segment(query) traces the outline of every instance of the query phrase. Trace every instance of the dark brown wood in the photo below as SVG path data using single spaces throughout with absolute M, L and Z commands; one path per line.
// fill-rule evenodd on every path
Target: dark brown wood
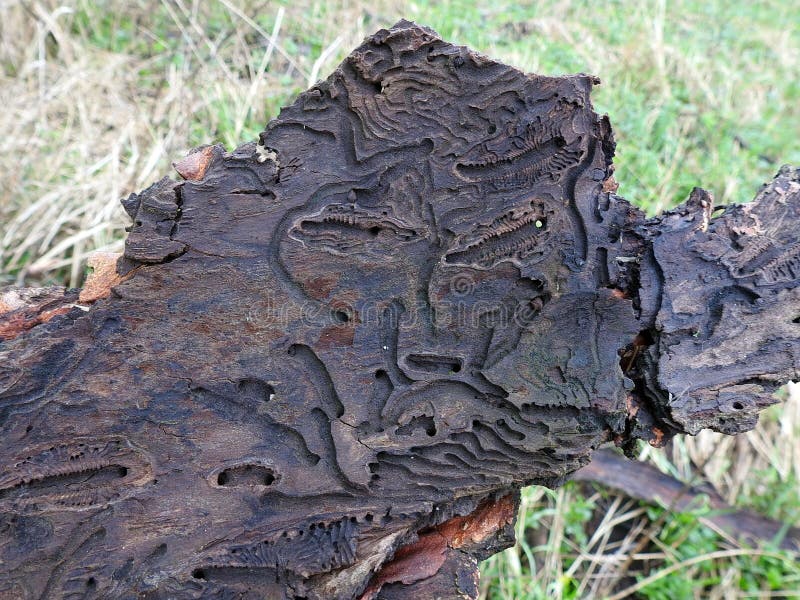
M 800 550 L 800 529 L 774 520 L 750 510 L 737 508 L 728 504 L 711 485 L 685 483 L 660 471 L 653 464 L 629 460 L 610 449 L 601 449 L 593 454 L 591 463 L 575 472 L 571 478 L 577 481 L 591 482 L 618 490 L 630 497 L 659 505 L 677 513 L 696 509 L 706 504 L 712 511 L 699 517 L 701 523 L 749 545 L 762 545 L 766 543 L 773 543 L 784 549 L 796 552 Z
M 528 76 L 467 49 L 445 43 L 432 31 L 404 21 L 365 40 L 327 80 L 312 87 L 268 125 L 258 145 L 202 148 L 174 165 L 186 181 L 163 180 L 123 202 L 133 222 L 116 274 L 104 274 L 84 304 L 69 300 L 61 313 L 14 330 L 0 348 L 0 598 L 364 598 L 475 597 L 476 560 L 511 544 L 518 488 L 531 483 L 556 486 L 589 460 L 592 450 L 610 439 L 627 448 L 638 438 L 655 443 L 708 426 L 730 434 L 750 427 L 778 384 L 798 375 L 799 173 L 785 168 L 752 204 L 727 208 L 714 218 L 711 196 L 698 189 L 684 205 L 652 221 L 615 194 L 611 162 L 614 146 L 609 120 L 594 113 L 588 96 L 596 78 Z

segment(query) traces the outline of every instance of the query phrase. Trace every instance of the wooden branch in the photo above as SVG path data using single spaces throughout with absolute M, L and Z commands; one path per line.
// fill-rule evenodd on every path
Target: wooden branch
M 697 509 L 700 505 L 700 497 L 706 497 L 711 512 L 700 517 L 700 521 L 706 526 L 749 544 L 777 543 L 781 548 L 795 552 L 800 551 L 800 528 L 788 526 L 752 511 L 730 506 L 714 489 L 707 486 L 696 486 L 687 484 L 659 471 L 656 467 L 648 463 L 628 460 L 613 451 L 602 449 L 593 454 L 591 463 L 575 472 L 571 479 L 596 483 L 616 489 L 633 498 L 660 505 L 672 511 L 681 512 Z
M 778 384 L 797 376 L 800 173 L 785 168 L 751 205 L 728 208 L 712 219 L 713 201 L 700 189 L 682 206 L 651 221 L 614 193 L 611 162 L 614 146 L 609 120 L 594 113 L 588 96 L 596 78 L 528 76 L 465 48 L 450 45 L 426 28 L 403 21 L 366 39 L 327 80 L 312 87 L 268 125 L 259 142 L 227 152 L 217 145 L 202 148 L 174 165 L 185 181 L 165 179 L 123 201 L 133 223 L 115 273 L 103 271 L 95 288 L 46 315 L 36 304 L 0 314 L 0 462 L 0 596 L 18 598 L 360 598 L 475 597 L 476 560 L 511 544 L 518 489 L 532 483 L 554 486 L 589 461 L 592 450 L 610 439 L 626 447 L 641 438 L 658 445 L 673 434 L 710 427 L 730 434 L 750 427 Z

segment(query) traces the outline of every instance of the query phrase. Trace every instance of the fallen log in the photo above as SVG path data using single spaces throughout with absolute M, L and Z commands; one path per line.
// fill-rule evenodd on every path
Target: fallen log
M 133 220 L 123 254 L 111 271 L 104 260 L 83 299 L 60 289 L 31 304 L 19 290 L 0 312 L 0 462 L 0 598 L 365 598 L 476 597 L 477 561 L 511 544 L 519 488 L 531 484 L 557 486 L 607 440 L 629 449 L 639 438 L 658 446 L 675 434 L 710 428 L 731 434 L 751 428 L 777 387 L 799 371 L 800 172 L 785 167 L 751 204 L 715 210 L 710 194 L 698 189 L 678 208 L 651 220 L 614 193 L 612 126 L 592 110 L 589 93 L 597 78 L 531 76 L 443 40 L 427 28 L 404 21 L 369 38 L 327 79 L 302 94 L 253 142 L 229 152 L 217 145 L 199 149 L 174 165 L 184 181 L 163 180 L 122 202 Z

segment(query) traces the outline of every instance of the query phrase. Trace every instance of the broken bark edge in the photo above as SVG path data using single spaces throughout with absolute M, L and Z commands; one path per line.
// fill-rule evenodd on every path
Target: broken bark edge
M 0 341 L 6 341 L 11 340 L 39 325 L 49 322 L 53 318 L 67 313 L 77 306 L 80 290 L 61 287 L 50 287 L 48 288 L 12 288 L 0 293 Z
M 373 577 L 364 593 L 360 596 L 360 600 L 374 600 L 385 585 L 396 583 L 411 585 L 435 576 L 447 562 L 448 554 L 457 551 L 475 555 L 491 546 L 492 550 L 487 552 L 487 556 L 513 545 L 514 541 L 513 530 L 519 506 L 519 490 L 496 499 L 489 498 L 480 503 L 473 512 L 465 516 L 456 516 L 435 527 L 420 530 L 416 540 L 400 547 L 391 559 L 382 565 L 380 569 Z M 475 573 L 459 573 L 451 582 L 456 586 L 465 579 L 462 575 L 473 575 L 477 584 L 477 561 L 474 562 Z M 508 538 L 505 542 L 501 541 L 499 546 L 490 542 L 492 538 Z M 466 581 L 471 581 L 473 577 L 467 577 Z

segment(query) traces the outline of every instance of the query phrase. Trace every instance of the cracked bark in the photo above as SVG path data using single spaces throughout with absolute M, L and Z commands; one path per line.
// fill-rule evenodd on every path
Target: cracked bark
M 82 300 L 72 291 L 6 292 L 0 305 L 0 596 L 20 598 L 360 598 L 475 597 L 478 560 L 511 544 L 519 487 L 530 484 L 557 486 L 608 440 L 629 449 L 638 438 L 657 445 L 674 435 L 710 428 L 729 433 L 748 430 L 780 384 L 799 375 L 800 172 L 785 167 L 751 204 L 714 210 L 712 197 L 698 188 L 682 206 L 650 220 L 614 192 L 611 124 L 594 113 L 588 96 L 596 78 L 528 76 L 465 48 L 447 44 L 430 30 L 404 21 L 365 40 L 330 77 L 299 96 L 253 143 L 229 151 L 209 145 L 174 164 L 184 181 L 163 180 L 122 202 L 134 222 L 115 273 L 102 268 Z

